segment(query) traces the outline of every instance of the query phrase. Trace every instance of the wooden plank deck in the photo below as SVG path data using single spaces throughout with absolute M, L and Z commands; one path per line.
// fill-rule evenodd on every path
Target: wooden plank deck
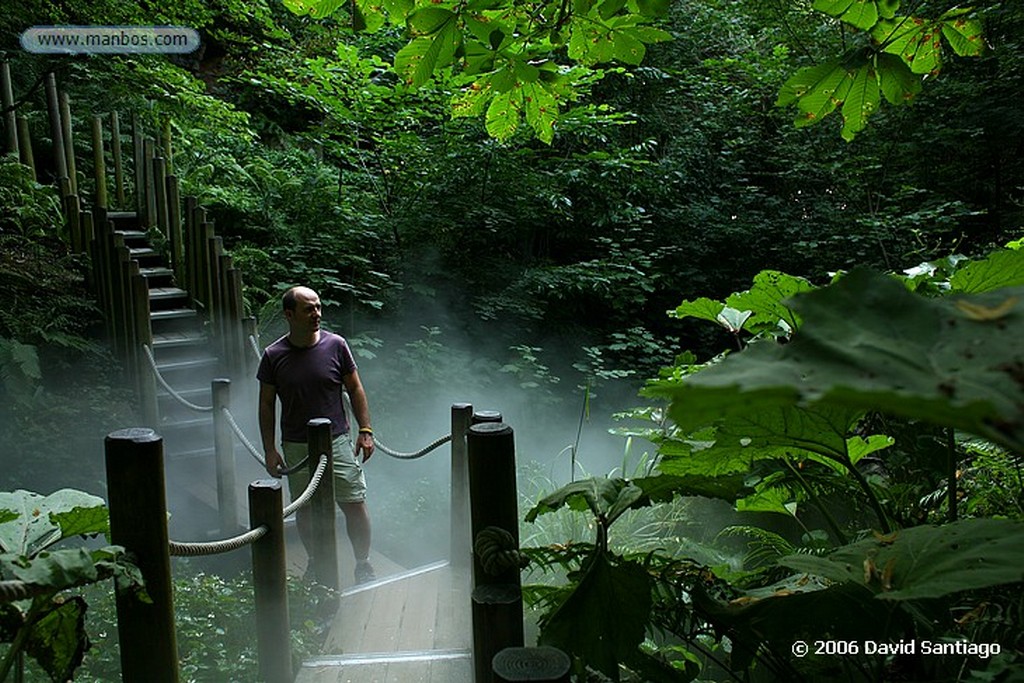
M 338 613 L 327 637 L 323 655 L 304 663 L 295 683 L 472 683 L 472 666 L 470 652 L 471 628 L 468 581 L 465 575 L 453 571 L 447 563 L 439 563 L 408 571 L 368 584 L 343 590 Z

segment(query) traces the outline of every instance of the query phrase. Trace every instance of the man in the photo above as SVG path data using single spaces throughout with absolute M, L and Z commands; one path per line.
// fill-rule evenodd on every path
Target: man
M 332 426 L 335 497 L 345 517 L 347 531 L 356 560 L 355 577 L 358 584 L 375 579 L 373 569 L 368 560 L 371 536 L 370 517 L 365 503 L 366 483 L 358 455 L 365 463 L 375 451 L 367 398 L 359 377 L 352 353 L 344 338 L 320 329 L 321 303 L 317 293 L 306 287 L 293 287 L 283 294 L 282 304 L 290 332 L 265 348 L 257 373 L 260 384 L 259 423 L 268 474 L 278 479 L 286 462 L 297 464 L 307 454 L 307 423 L 311 418 L 324 417 L 331 419 Z M 311 520 L 303 507 L 296 513 L 300 538 L 310 556 L 312 540 Z M 358 428 L 354 452 L 349 439 L 349 428 L 342 401 L 342 389 L 348 391 Z M 287 476 L 293 501 L 305 490 L 309 479 L 308 470 L 303 469 Z M 275 435 L 275 411 L 278 397 L 281 403 L 282 449 L 277 449 Z

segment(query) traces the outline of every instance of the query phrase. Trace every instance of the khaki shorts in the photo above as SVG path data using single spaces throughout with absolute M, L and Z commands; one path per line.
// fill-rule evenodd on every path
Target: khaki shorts
M 361 466 L 355 458 L 353 445 L 347 433 L 335 438 L 332 444 L 333 456 L 334 488 L 335 499 L 339 504 L 364 502 L 366 497 L 366 484 L 365 475 Z M 296 500 L 305 490 L 310 478 L 308 467 L 303 467 L 286 477 L 292 501 Z M 308 452 L 308 446 L 305 442 L 282 442 L 282 454 L 289 467 L 302 462 Z

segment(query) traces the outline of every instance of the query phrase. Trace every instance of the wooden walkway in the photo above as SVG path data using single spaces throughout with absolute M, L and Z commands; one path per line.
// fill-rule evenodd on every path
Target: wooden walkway
M 321 656 L 304 662 L 295 683 L 472 683 L 472 666 L 470 653 L 471 625 L 468 577 L 454 570 L 446 563 L 437 563 L 397 574 L 368 584 L 343 590 L 338 611 Z

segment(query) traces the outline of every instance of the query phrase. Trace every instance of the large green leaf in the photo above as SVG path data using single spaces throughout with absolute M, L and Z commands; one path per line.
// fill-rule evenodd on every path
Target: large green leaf
M 522 91 L 518 89 L 512 89 L 505 92 L 500 92 L 494 96 L 487 110 L 486 119 L 486 127 L 488 134 L 500 141 L 506 140 L 512 136 L 518 127 L 521 120 L 522 100 Z
M 662 475 L 630 480 L 633 484 L 640 488 L 648 499 L 653 502 L 669 502 L 676 496 L 697 496 L 720 499 L 729 502 L 734 502 L 739 498 L 749 495 L 753 490 L 747 485 L 745 473 L 712 477 L 701 475 Z
M 857 583 L 875 592 L 876 597 L 888 600 L 907 600 L 942 597 L 956 592 L 1024 581 L 1024 523 L 1009 520 L 969 519 L 942 526 L 920 526 L 902 530 L 885 537 L 877 536 L 837 549 L 825 557 L 794 555 L 780 559 L 779 563 L 792 569 L 821 576 L 838 582 Z
M 730 295 L 725 302 L 727 306 L 740 311 L 752 311 L 751 315 L 743 326 L 751 332 L 763 328 L 775 328 L 781 319 L 794 328 L 799 326 L 799 319 L 787 304 L 788 299 L 801 292 L 810 291 L 814 286 L 804 278 L 772 270 L 763 270 L 754 277 L 752 285 L 748 290 Z
M 1024 450 L 1024 347 L 1018 342 L 1024 332 L 1024 313 L 1018 304 L 1024 291 L 1019 286 L 972 296 L 931 299 L 909 292 L 898 280 L 859 268 L 830 286 L 795 298 L 792 304 L 805 323 L 789 345 L 757 344 L 683 380 L 654 382 L 645 392 L 671 398 L 670 414 L 686 434 L 717 421 L 723 414 L 743 410 L 755 413 L 772 407 L 833 405 L 852 410 L 876 410 L 956 428 L 989 438 L 1020 452 Z
M 1024 285 L 1024 250 L 1008 250 L 996 251 L 984 259 L 969 262 L 950 276 L 950 286 L 955 291 L 969 293 L 982 293 L 1005 287 Z
M 956 54 L 962 56 L 978 56 L 984 52 L 985 44 L 983 39 L 981 22 L 977 19 L 965 16 L 971 10 L 963 8 L 952 10 L 943 15 L 942 28 L 942 33 Z
M 576 510 L 589 509 L 595 517 L 606 519 L 608 525 L 628 509 L 646 504 L 642 499 L 644 491 L 639 487 L 626 479 L 593 478 L 572 483 L 547 496 L 537 503 L 526 515 L 526 521 L 531 522 L 538 516 L 558 509 L 564 505 Z
M 89 551 L 83 548 L 76 548 L 41 552 L 31 559 L 8 553 L 0 555 L 0 568 L 4 575 L 31 584 L 50 587 L 56 590 L 97 580 L 98 574 L 93 558 Z
M 0 550 L 21 555 L 31 556 L 63 538 L 83 533 L 102 533 L 106 531 L 105 502 L 100 498 L 74 489 L 63 489 L 46 496 L 23 490 L 12 492 L 0 492 L 0 508 L 16 512 L 17 517 L 0 523 Z
M 550 144 L 553 140 L 555 123 L 558 116 L 558 106 L 554 96 L 542 83 L 528 82 L 523 85 L 523 98 L 525 102 L 525 117 L 528 124 L 532 127 L 537 138 L 543 142 Z
M 815 0 L 812 8 L 826 13 L 863 30 L 871 28 L 879 19 L 879 9 L 876 0 Z
M 619 663 L 631 661 L 644 637 L 651 607 L 651 577 L 639 564 L 624 561 L 612 564 L 604 553 L 598 553 L 589 560 L 582 577 L 566 600 L 556 609 L 542 626 L 538 643 L 559 648 L 579 658 L 589 666 L 605 674 L 614 681 L 619 681 Z
M 872 37 L 882 46 L 884 51 L 900 56 L 910 67 L 915 74 L 928 74 L 940 69 L 942 61 L 941 42 L 942 22 L 926 20 L 914 17 L 898 17 L 893 19 L 879 22 L 872 30 Z
M 74 671 L 81 663 L 89 644 L 84 625 L 87 606 L 83 598 L 76 596 L 63 601 L 33 625 L 25 649 L 50 676 L 52 681 L 61 681 L 70 680 Z
M 854 73 L 851 84 L 841 108 L 844 121 L 844 125 L 841 134 L 845 140 L 850 141 L 855 137 L 856 133 L 864 129 L 869 116 L 876 111 L 880 102 L 880 89 L 877 74 L 872 64 L 864 64 Z

